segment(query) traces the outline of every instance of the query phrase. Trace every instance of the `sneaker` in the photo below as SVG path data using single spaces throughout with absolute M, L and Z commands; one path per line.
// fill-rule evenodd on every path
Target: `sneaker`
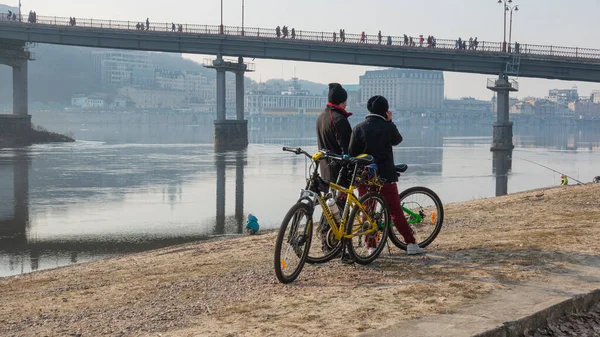
M 425 253 L 424 249 L 418 246 L 417 244 L 413 243 L 407 245 L 407 254 L 410 255 L 416 255 Z

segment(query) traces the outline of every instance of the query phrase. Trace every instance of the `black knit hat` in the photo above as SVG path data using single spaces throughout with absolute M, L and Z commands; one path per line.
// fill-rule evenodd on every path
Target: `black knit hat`
M 372 113 L 380 115 L 384 117 L 386 116 L 386 113 L 389 109 L 389 105 L 387 99 L 382 96 L 378 95 L 372 97 L 368 100 L 367 107 L 368 111 Z
M 342 103 L 347 101 L 347 97 L 348 97 L 346 90 L 338 83 L 330 83 L 329 86 L 328 101 L 333 104 L 338 105 Z

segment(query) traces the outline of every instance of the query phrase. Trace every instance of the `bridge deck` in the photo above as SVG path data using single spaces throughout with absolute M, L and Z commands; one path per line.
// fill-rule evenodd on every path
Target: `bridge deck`
M 295 30 L 295 38 L 278 38 L 274 29 L 184 24 L 174 32 L 170 23 L 151 23 L 149 30 L 136 29 L 137 22 L 89 19 L 77 19 L 77 26 L 69 26 L 69 18 L 38 16 L 36 24 L 7 20 L 3 13 L 0 17 L 0 39 L 77 46 L 200 54 L 206 54 L 260 58 L 404 68 L 426 69 L 497 75 L 504 70 L 513 55 L 502 51 L 502 43 L 480 41 L 476 47 L 467 43 L 467 49 L 456 49 L 454 40 L 436 39 L 436 47 L 428 46 L 426 40 L 421 44 L 418 38 L 405 44 L 404 37 L 392 37 L 391 45 L 386 44 L 387 37 L 383 37 L 380 45 L 377 36 L 366 35 L 363 43 L 359 34 L 345 34 L 345 41 L 340 42 L 339 34 L 333 42 L 333 33 Z M 587 48 L 548 46 L 520 44 L 520 76 L 567 80 L 600 81 L 600 50 Z M 514 42 L 508 50 L 516 51 Z

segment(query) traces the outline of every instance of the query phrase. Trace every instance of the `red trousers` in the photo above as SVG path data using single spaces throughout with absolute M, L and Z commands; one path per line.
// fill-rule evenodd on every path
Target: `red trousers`
M 402 235 L 406 244 L 415 243 L 417 242 L 413 235 L 410 227 L 404 215 L 404 213 L 401 207 L 397 184 L 395 183 L 390 183 L 384 184 L 380 192 L 387 202 L 389 207 L 391 219 L 399 233 Z M 361 196 L 367 193 L 367 187 L 361 184 L 358 189 Z

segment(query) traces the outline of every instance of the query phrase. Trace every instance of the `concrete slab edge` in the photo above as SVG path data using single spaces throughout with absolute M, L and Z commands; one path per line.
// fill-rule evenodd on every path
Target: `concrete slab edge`
M 600 302 L 600 288 L 590 293 L 577 295 L 571 298 L 526 317 L 510 322 L 506 322 L 501 326 L 473 336 L 474 337 L 512 337 L 523 336 L 525 333 L 532 332 L 543 326 L 547 325 L 547 322 L 560 318 L 574 312 L 588 311 L 594 304 Z

